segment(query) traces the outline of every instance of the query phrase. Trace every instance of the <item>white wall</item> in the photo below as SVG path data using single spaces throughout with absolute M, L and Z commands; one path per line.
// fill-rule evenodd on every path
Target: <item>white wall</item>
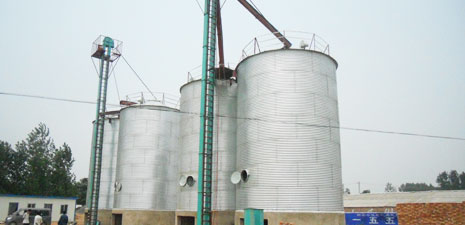
M 5 218 L 6 218 L 8 213 L 9 203 L 15 202 L 19 203 L 18 209 L 22 208 L 26 208 L 29 203 L 36 204 L 34 208 L 44 208 L 44 204 L 52 204 L 52 221 L 58 221 L 61 214 L 60 211 L 62 205 L 68 205 L 67 214 L 70 222 L 74 220 L 76 201 L 75 199 L 71 199 L 56 197 L 49 197 L 31 196 L 9 195 L 5 196 L 0 195 L 0 221 L 4 222 Z

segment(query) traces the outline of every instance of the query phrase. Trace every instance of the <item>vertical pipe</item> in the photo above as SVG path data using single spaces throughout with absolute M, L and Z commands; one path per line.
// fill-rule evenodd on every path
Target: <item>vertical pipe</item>
M 198 181 L 198 189 L 197 212 L 197 225 L 202 225 L 202 221 L 203 195 L 203 178 L 204 170 L 203 166 L 204 162 L 203 157 L 205 144 L 204 140 L 205 132 L 205 107 L 206 105 L 205 100 L 206 88 L 207 84 L 208 62 L 209 33 L 209 27 L 210 17 L 209 19 L 210 11 L 210 0 L 205 0 L 204 15 L 204 23 L 203 46 L 202 71 L 201 94 L 200 123 L 199 148 L 199 158 Z
M 103 144 L 104 122 L 106 107 L 106 96 L 110 63 L 111 50 L 114 46 L 114 42 L 110 37 L 105 37 L 103 41 L 103 46 L 104 52 L 101 57 L 100 68 L 99 81 L 98 94 L 96 115 L 96 119 L 94 123 L 93 136 L 91 155 L 91 161 L 90 186 L 91 188 L 90 193 L 89 213 L 89 219 L 88 223 L 91 225 L 96 225 L 98 216 L 98 205 L 100 180 L 102 149 Z
M 93 182 L 94 184 L 95 162 L 95 149 L 97 141 L 97 123 L 98 125 L 100 107 L 101 89 L 103 76 L 104 60 L 104 54 L 102 54 L 100 61 L 99 81 L 98 86 L 97 104 L 96 107 L 96 118 L 94 122 L 93 126 L 92 147 L 91 145 L 90 169 L 91 169 L 88 180 L 88 188 L 90 188 L 91 189 L 86 192 L 88 193 L 86 201 L 87 208 L 90 209 L 92 204 Z
M 94 178 L 95 179 L 94 186 L 94 190 L 95 194 L 93 203 L 95 208 L 94 217 L 95 221 L 97 221 L 98 215 L 98 205 L 99 201 L 100 183 L 101 169 L 102 155 L 102 151 L 103 145 L 105 116 L 106 108 L 106 98 L 108 81 L 108 77 L 110 69 L 110 63 L 111 47 L 107 45 L 106 52 L 107 54 L 105 58 L 106 63 L 105 74 L 103 74 L 104 78 L 102 80 L 102 96 L 101 100 L 99 118 L 98 122 L 100 133 L 99 131 L 100 136 L 98 138 L 97 142 L 99 146 L 98 151 L 95 152 L 98 157 L 96 157 L 98 161 L 95 163 L 96 167 Z
M 217 9 L 216 7 L 217 23 L 217 28 L 218 44 L 219 64 L 219 68 L 218 77 L 222 78 L 220 79 L 225 79 L 225 72 L 224 68 L 225 66 L 224 57 L 223 38 L 222 22 L 221 13 L 221 8 L 220 1 L 218 0 L 214 0 L 216 1 Z

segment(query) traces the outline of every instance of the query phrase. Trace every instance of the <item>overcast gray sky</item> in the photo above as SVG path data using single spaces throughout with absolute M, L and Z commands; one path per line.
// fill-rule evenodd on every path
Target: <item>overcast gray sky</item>
M 337 74 L 341 126 L 448 136 L 465 137 L 465 0 L 391 0 L 387 1 L 365 0 L 342 1 L 288 0 L 253 0 L 259 9 L 279 30 L 296 30 L 317 33 L 331 45 L 331 54 L 339 63 Z M 187 71 L 201 64 L 203 21 L 202 14 L 195 0 L 169 1 L 64 1 L 2 0 L 0 4 L 0 91 L 92 101 L 96 100 L 97 76 L 90 58 L 91 44 L 99 34 L 104 34 L 124 42 L 123 54 L 152 90 L 179 95 L 179 87 L 186 82 Z M 405 182 L 425 182 L 434 184 L 438 172 L 454 169 L 465 172 L 465 141 L 458 141 L 341 130 L 343 178 L 344 184 L 355 192 L 360 180 L 363 189 L 382 192 L 387 181 L 397 186 Z M 49 127 L 57 145 L 67 142 L 71 147 L 76 160 L 74 171 L 78 178 L 87 177 L 92 127 L 91 123 L 95 115 L 95 105 L 53 101 L 0 95 L 0 139 L 13 144 L 22 139 L 41 121 Z M 238 62 L 243 47 L 256 35 L 267 33 L 266 29 L 235 0 L 227 0 L 223 9 L 226 61 L 234 65 Z M 124 63 L 120 61 L 115 70 L 121 96 L 145 89 Z M 118 97 L 113 78 L 109 85 L 108 103 L 118 103 Z

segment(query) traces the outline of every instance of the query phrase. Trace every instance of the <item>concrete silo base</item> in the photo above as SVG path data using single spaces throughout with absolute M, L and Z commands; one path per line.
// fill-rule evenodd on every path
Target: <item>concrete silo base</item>
M 166 211 L 144 210 L 138 210 L 116 209 L 110 210 L 99 210 L 98 220 L 100 221 L 100 225 L 133 225 L 137 224 L 150 225 L 175 225 L 175 211 Z
M 102 209 L 98 210 L 98 219 L 101 223 L 100 224 L 104 225 L 108 224 L 109 225 L 113 225 L 112 220 L 112 210 L 110 209 Z
M 235 213 L 234 209 L 229 211 L 213 211 L 213 214 L 212 225 L 234 225 L 234 219 Z M 176 211 L 176 218 L 175 225 L 196 225 L 197 212 L 191 211 Z
M 344 212 L 289 212 L 268 212 L 264 212 L 265 225 L 345 225 L 345 217 Z M 235 225 L 244 225 L 244 211 L 236 211 L 235 216 Z

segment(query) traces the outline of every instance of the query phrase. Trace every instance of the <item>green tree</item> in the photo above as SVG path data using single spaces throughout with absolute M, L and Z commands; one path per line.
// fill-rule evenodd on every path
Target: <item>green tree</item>
M 11 181 L 10 172 L 12 165 L 12 159 L 14 152 L 9 143 L 2 141 L 0 141 L 0 189 L 0 193 L 9 193 L 11 189 Z
M 28 178 L 30 175 L 30 173 L 28 169 L 27 158 L 28 157 L 26 152 L 22 150 L 15 150 L 12 157 L 12 166 L 9 172 L 11 177 L 11 180 L 12 190 L 17 192 L 17 194 L 27 194 Z
M 385 190 L 385 192 L 397 192 L 397 189 L 392 185 L 393 184 L 388 182 L 386 185 Z
M 26 180 L 28 176 L 27 164 L 26 163 L 27 156 L 26 152 L 22 151 L 15 151 L 8 142 L 0 141 L 0 193 L 26 194 L 25 188 L 27 184 Z
M 85 205 L 86 203 L 86 196 L 87 192 L 88 178 L 83 178 L 76 182 L 77 195 L 78 199 L 77 200 L 77 204 Z
M 465 171 L 460 174 L 455 170 L 451 170 L 448 174 L 446 171 L 440 173 L 437 178 L 436 181 L 438 184 L 440 188 L 440 190 L 465 190 Z
M 25 190 L 26 194 L 45 195 L 50 195 L 51 188 L 52 186 L 50 181 L 52 170 L 49 163 L 52 161 L 52 154 L 55 150 L 55 146 L 52 139 L 49 136 L 49 130 L 44 123 L 40 123 L 38 127 L 34 128 L 31 133 L 29 133 L 27 138 L 16 145 L 16 149 L 21 152 L 25 152 L 27 155 L 26 163 L 28 168 L 27 184 Z
M 459 175 L 460 183 L 460 188 L 461 190 L 465 190 L 465 172 L 463 172 Z
M 424 191 L 428 191 L 437 189 L 433 186 L 434 185 L 423 183 L 406 183 L 401 185 L 400 186 L 398 190 L 400 191 L 398 192 L 407 192 Z
M 71 170 L 74 163 L 74 160 L 72 156 L 71 148 L 65 143 L 59 149 L 55 149 L 52 154 L 51 171 L 50 183 L 51 181 L 53 193 L 60 196 L 72 196 L 76 193 L 75 180 L 75 176 Z
M 437 178 L 436 181 L 438 184 L 441 190 L 450 190 L 451 188 L 449 177 L 446 171 L 440 173 Z
M 456 170 L 452 170 L 448 175 L 449 175 L 450 185 L 450 186 L 452 190 L 459 190 L 460 188 L 460 180 L 458 172 Z
M 7 142 L 0 141 L 0 193 L 38 195 L 77 196 L 77 186 L 75 180 L 75 176 L 72 172 L 72 167 L 74 163 L 71 149 L 65 142 L 60 148 L 56 148 L 52 138 L 49 137 L 50 132 L 45 124 L 41 123 L 29 133 L 26 139 L 17 143 L 14 150 Z

